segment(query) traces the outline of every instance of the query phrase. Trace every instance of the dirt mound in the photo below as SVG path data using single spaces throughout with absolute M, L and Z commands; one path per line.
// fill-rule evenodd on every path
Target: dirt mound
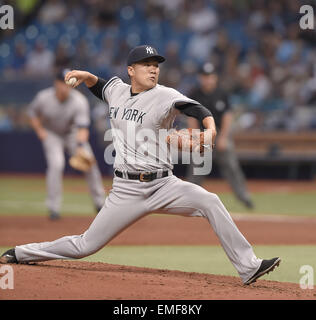
M 29 265 L 14 265 L 14 290 L 0 290 L 0 299 L 33 299 L 37 300 L 58 299 L 72 299 L 141 300 L 185 300 L 242 299 L 261 299 L 265 300 L 286 299 L 316 299 L 315 290 L 301 290 L 298 284 L 260 280 L 249 286 L 244 286 L 238 277 L 223 276 L 144 268 L 77 261 L 51 261 Z
M 316 299 L 316 290 L 301 290 L 298 284 L 260 280 L 250 286 L 243 286 L 241 281 L 238 277 L 234 277 L 173 271 L 161 270 L 78 261 L 51 261 L 30 265 L 14 265 L 14 290 L 0 290 L 0 300 L 7 299 L 33 299 L 37 300 L 60 299 L 154 300 L 224 300 L 247 299 L 294 300 Z M 109 243 L 113 245 L 144 245 L 153 244 L 172 245 L 187 244 L 193 245 L 206 244 L 219 244 L 218 240 L 208 223 L 205 219 L 153 215 L 142 219 L 123 232 Z M 94 217 L 65 217 L 56 222 L 49 221 L 47 217 L 23 217 L 1 216 L 0 221 L 0 245 L 12 246 L 25 243 L 54 240 L 64 235 L 79 234 L 85 231 Z M 233 219 L 243 233 L 252 244 L 316 244 L 315 230 L 316 220 L 309 218 L 282 218 L 252 217 L 240 216 Z

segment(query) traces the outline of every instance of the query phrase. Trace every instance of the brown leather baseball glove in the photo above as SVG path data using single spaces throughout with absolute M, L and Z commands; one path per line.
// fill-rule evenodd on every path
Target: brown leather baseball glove
M 96 162 L 96 160 L 93 154 L 87 150 L 82 147 L 79 147 L 76 151 L 76 153 L 69 159 L 69 163 L 71 167 L 77 170 L 84 172 L 88 172 L 91 168 Z

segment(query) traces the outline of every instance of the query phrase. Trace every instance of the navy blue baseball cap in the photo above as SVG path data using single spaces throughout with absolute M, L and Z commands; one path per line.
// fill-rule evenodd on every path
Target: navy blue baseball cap
M 164 57 L 158 54 L 157 50 L 153 47 L 149 45 L 141 45 L 143 46 L 138 46 L 134 48 L 129 52 L 127 60 L 127 65 L 130 66 L 135 63 L 139 62 L 145 59 L 152 58 L 156 59 L 159 63 L 161 63 L 165 61 Z

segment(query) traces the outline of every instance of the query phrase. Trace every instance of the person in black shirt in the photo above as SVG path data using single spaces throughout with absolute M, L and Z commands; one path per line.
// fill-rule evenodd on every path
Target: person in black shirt
M 233 115 L 227 94 L 218 86 L 218 76 L 212 63 L 205 63 L 199 71 L 199 86 L 193 89 L 190 97 L 209 109 L 213 116 L 218 134 L 216 139 L 215 148 L 213 154 L 213 159 L 219 167 L 222 176 L 227 180 L 236 196 L 248 208 L 253 208 L 253 203 L 246 187 L 245 178 L 236 155 L 234 148 L 233 140 L 231 134 L 231 128 L 233 120 Z M 196 184 L 201 185 L 205 176 L 197 175 L 193 174 L 194 163 L 192 161 L 187 170 L 187 180 Z M 188 127 L 195 128 L 200 128 L 196 119 L 188 118 Z

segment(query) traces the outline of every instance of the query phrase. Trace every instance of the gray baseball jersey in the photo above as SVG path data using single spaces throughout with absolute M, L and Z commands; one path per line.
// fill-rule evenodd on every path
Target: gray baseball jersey
M 77 90 L 71 90 L 69 96 L 64 102 L 60 102 L 57 98 L 54 87 L 50 87 L 39 92 L 29 106 L 28 113 L 30 117 L 38 117 L 47 133 L 46 137 L 42 142 L 44 152 L 47 163 L 47 170 L 46 174 L 47 186 L 47 195 L 46 204 L 50 212 L 54 212 L 59 213 L 61 209 L 62 195 L 62 173 L 65 166 L 65 161 L 64 150 L 66 147 L 68 154 L 73 155 L 78 147 L 76 138 L 78 127 L 88 127 L 90 123 L 89 105 L 87 98 Z M 104 204 L 105 194 L 103 186 L 101 173 L 97 165 L 94 165 L 89 172 L 85 173 L 85 177 L 96 208 L 100 208 Z M 90 145 L 88 143 L 84 146 L 92 152 Z
M 44 128 L 50 131 L 63 136 L 71 131 L 75 128 L 81 126 L 88 127 L 90 123 L 89 106 L 87 98 L 82 94 L 76 90 L 71 90 L 68 98 L 63 102 L 59 101 L 56 96 L 54 87 L 50 87 L 39 92 L 30 104 L 28 113 L 31 117 L 35 116 L 39 117 Z
M 165 143 L 162 143 L 168 130 L 172 127 L 177 112 L 174 106 L 188 103 L 199 104 L 199 103 L 185 96 L 174 89 L 163 86 L 158 84 L 153 88 L 135 95 L 131 95 L 131 86 L 125 83 L 119 77 L 112 77 L 103 88 L 102 97 L 109 105 L 109 114 L 114 137 L 113 141 L 116 152 L 116 156 L 114 168 L 123 171 L 155 171 L 161 169 L 173 169 L 170 153 Z M 135 139 L 130 136 L 134 134 Z M 122 161 L 125 159 L 129 161 Z
M 225 252 L 244 282 L 254 275 L 260 266 L 262 260 L 256 257 L 251 246 L 238 229 L 219 197 L 194 184 L 182 180 L 171 174 L 167 176 L 145 182 L 140 179 L 132 179 L 128 175 L 120 177 L 115 176 L 113 182 L 112 189 L 106 199 L 105 204 L 88 229 L 81 235 L 66 236 L 51 242 L 34 243 L 18 246 L 14 249 L 18 262 L 37 261 L 55 259 L 81 258 L 92 254 L 100 249 L 124 229 L 142 217 L 150 213 L 159 211 L 164 213 L 203 217 L 207 219 L 218 237 Z M 174 105 L 189 103 L 197 103 L 173 89 L 158 85 L 151 89 L 135 95 L 131 95 L 131 86 L 125 83 L 117 77 L 113 77 L 104 85 L 102 91 L 102 98 L 108 102 L 113 133 L 114 145 L 117 153 L 114 165 L 116 169 L 129 172 L 168 170 L 173 167 L 164 149 L 160 155 L 153 151 L 156 147 L 161 148 L 158 137 L 160 129 L 167 129 L 171 128 L 176 112 Z M 148 133 L 147 141 L 141 136 L 139 140 L 137 135 L 144 130 Z M 148 142 L 148 154 L 144 153 L 142 148 L 143 142 Z M 134 129 L 135 139 L 131 138 Z

